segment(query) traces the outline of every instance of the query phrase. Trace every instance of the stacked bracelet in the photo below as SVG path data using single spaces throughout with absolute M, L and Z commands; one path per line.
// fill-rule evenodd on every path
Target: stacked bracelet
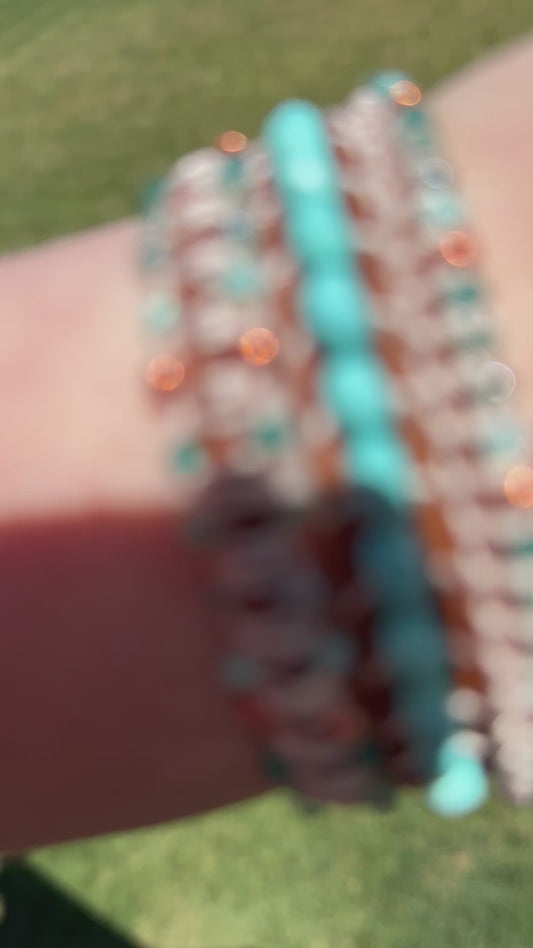
M 399 74 L 385 74 L 336 109 L 323 113 L 305 101 L 286 102 L 267 117 L 260 143 L 251 146 L 240 132 L 226 132 L 215 147 L 181 159 L 152 198 L 142 257 L 149 288 L 143 321 L 154 347 L 144 374 L 153 391 L 166 402 L 178 441 L 169 445 L 169 462 L 178 487 L 189 537 L 204 560 L 223 686 L 228 690 L 237 719 L 257 744 L 269 776 L 315 801 L 383 801 L 393 783 L 426 783 L 430 805 L 443 815 L 470 812 L 487 798 L 486 766 L 494 765 L 506 789 L 517 802 L 533 797 L 529 644 L 532 601 L 526 584 L 533 540 L 517 512 L 533 494 L 527 468 L 515 454 L 523 435 L 493 408 L 514 387 L 512 372 L 489 355 L 490 334 L 473 268 L 478 251 L 452 187 L 453 170 L 436 152 L 418 87 Z

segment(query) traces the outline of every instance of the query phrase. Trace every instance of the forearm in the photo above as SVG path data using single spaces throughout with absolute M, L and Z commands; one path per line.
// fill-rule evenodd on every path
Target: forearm
M 142 341 L 137 319 L 140 291 L 135 267 L 138 224 L 126 222 L 5 259 L 0 265 L 0 297 L 4 314 L 0 332 L 0 408 L 2 439 L 0 510 L 0 624 L 3 648 L 0 666 L 2 786 L 0 817 L 0 852 L 162 820 L 222 805 L 263 789 L 250 747 L 232 725 L 226 704 L 216 687 L 211 639 L 186 556 L 177 544 L 176 500 L 163 463 L 164 426 L 151 409 L 141 383 Z

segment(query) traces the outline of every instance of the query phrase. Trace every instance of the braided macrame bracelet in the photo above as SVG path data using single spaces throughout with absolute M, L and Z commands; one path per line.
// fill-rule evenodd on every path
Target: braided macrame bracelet
M 533 503 L 533 473 L 520 453 L 526 440 L 507 404 L 515 384 L 511 370 L 491 355 L 490 317 L 475 269 L 479 251 L 453 187 L 453 171 L 435 145 L 418 87 L 400 74 L 383 74 L 337 107 L 322 112 L 307 102 L 285 102 L 268 116 L 259 141 L 251 144 L 241 132 L 225 132 L 215 147 L 181 158 L 152 196 L 145 223 L 142 257 L 147 289 L 143 318 L 149 352 L 144 378 L 171 418 L 175 440 L 168 445 L 168 460 L 192 552 L 202 560 L 220 673 L 237 721 L 255 743 L 266 774 L 304 800 L 336 803 L 389 801 L 395 785 L 426 785 L 429 805 L 443 815 L 460 815 L 481 806 L 488 794 L 486 770 L 495 769 L 504 789 L 516 803 L 533 799 L 533 777 L 530 560 L 533 544 L 526 508 Z

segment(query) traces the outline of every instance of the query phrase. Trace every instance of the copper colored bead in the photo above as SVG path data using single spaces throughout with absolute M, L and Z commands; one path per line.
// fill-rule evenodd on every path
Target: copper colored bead
M 452 266 L 459 268 L 465 268 L 472 265 L 478 259 L 478 245 L 476 239 L 466 231 L 454 230 L 446 233 L 442 238 L 440 242 L 440 249 L 443 259 Z
M 279 352 L 279 342 L 276 336 L 269 329 L 257 327 L 249 330 L 240 337 L 239 342 L 239 348 L 245 360 L 252 365 L 259 366 L 266 365 L 272 362 Z
M 405 107 L 412 107 L 417 105 L 421 101 L 422 95 L 420 88 L 412 82 L 407 80 L 400 80 L 393 85 L 390 91 L 391 98 L 399 105 Z
M 146 380 L 154 391 L 166 393 L 171 392 L 178 388 L 183 381 L 185 374 L 183 363 L 174 356 L 170 354 L 160 354 L 153 357 L 148 364 L 146 368 Z
M 243 152 L 246 148 L 248 144 L 248 138 L 241 132 L 233 130 L 230 130 L 223 133 L 219 138 L 217 143 L 220 150 L 226 154 L 233 155 Z
M 514 506 L 521 508 L 528 508 L 533 506 L 533 468 L 525 465 L 515 465 L 507 472 L 504 482 L 504 491 L 508 502 Z

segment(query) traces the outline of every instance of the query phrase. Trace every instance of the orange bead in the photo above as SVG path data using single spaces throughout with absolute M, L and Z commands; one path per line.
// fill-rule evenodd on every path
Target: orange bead
M 245 150 L 247 146 L 248 142 L 246 135 L 237 131 L 231 130 L 223 133 L 218 140 L 218 146 L 220 150 L 227 154 L 236 154 Z
M 533 506 L 533 469 L 525 465 L 514 465 L 507 473 L 504 482 L 504 490 L 507 500 L 514 506 L 522 508 L 527 508 Z
M 406 107 L 411 107 L 415 106 L 421 101 L 422 95 L 420 88 L 413 83 L 407 80 L 401 80 L 393 85 L 390 91 L 390 95 L 397 104 Z
M 473 264 L 476 260 L 478 256 L 478 245 L 476 240 L 472 235 L 465 231 L 455 230 L 447 233 L 443 236 L 440 242 L 440 247 L 441 253 L 445 261 L 453 266 L 461 268 L 467 267 Z
M 152 358 L 148 364 L 146 370 L 146 378 L 149 385 L 155 390 L 161 392 L 170 392 L 178 388 L 181 384 L 184 378 L 185 370 L 182 362 L 172 355 L 168 354 L 159 354 Z
M 254 366 L 266 365 L 272 362 L 279 352 L 279 342 L 277 338 L 269 329 L 261 328 L 254 328 L 249 330 L 240 337 L 239 342 L 239 348 L 245 360 Z

